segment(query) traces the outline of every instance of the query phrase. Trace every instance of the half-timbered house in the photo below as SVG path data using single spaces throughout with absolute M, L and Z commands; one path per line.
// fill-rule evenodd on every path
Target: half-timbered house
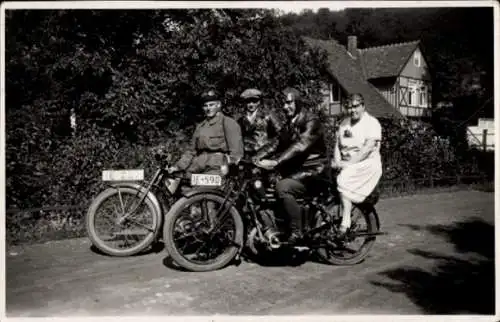
M 365 98 L 368 111 L 378 117 L 397 116 L 403 115 L 410 118 L 425 118 L 430 116 L 432 97 L 432 80 L 428 65 L 423 54 L 419 41 L 373 47 L 361 49 L 357 48 L 357 36 L 349 36 L 347 47 L 341 45 L 335 40 L 322 40 L 303 37 L 309 46 L 325 50 L 328 56 L 328 69 L 331 79 L 323 84 L 324 105 L 333 116 L 342 112 L 342 102 L 349 93 L 360 92 Z

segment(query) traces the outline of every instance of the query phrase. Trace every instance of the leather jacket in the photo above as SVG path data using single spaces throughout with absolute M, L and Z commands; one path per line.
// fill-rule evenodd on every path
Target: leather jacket
M 265 108 L 261 108 L 256 113 L 251 120 L 245 115 L 239 118 L 238 122 L 240 125 L 243 137 L 245 154 L 250 157 L 254 157 L 257 159 L 262 159 L 273 153 L 277 150 L 280 140 L 280 136 L 283 126 L 280 120 L 274 112 Z
M 274 157 L 278 163 L 277 169 L 283 176 L 298 180 L 324 172 L 327 165 L 326 154 L 326 148 L 323 133 L 323 126 L 320 117 L 309 111 L 302 109 L 299 113 L 288 125 L 282 132 L 282 138 L 280 146 L 286 147 Z

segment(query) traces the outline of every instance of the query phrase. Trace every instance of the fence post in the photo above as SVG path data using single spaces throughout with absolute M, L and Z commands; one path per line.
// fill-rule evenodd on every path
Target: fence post
M 483 129 L 482 138 L 483 151 L 486 152 L 487 148 L 487 141 L 488 129 Z

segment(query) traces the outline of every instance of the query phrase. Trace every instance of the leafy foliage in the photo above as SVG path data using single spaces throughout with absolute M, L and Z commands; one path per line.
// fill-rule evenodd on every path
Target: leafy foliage
M 216 10 L 6 10 L 6 184 L 7 207 L 25 208 L 61 204 L 85 204 L 101 189 L 100 170 L 114 168 L 145 168 L 149 175 L 156 165 L 147 147 L 163 144 L 176 156 L 188 143 L 195 123 L 200 121 L 199 94 L 208 88 L 217 88 L 224 96 L 224 110 L 232 116 L 242 111 L 238 96 L 246 87 L 257 87 L 265 93 L 267 104 L 275 110 L 279 105 L 278 94 L 285 86 L 296 86 L 304 91 L 311 106 L 316 106 L 319 101 L 319 82 L 324 76 L 326 60 L 323 54 L 306 47 L 293 29 L 298 26 L 276 17 L 270 10 Z M 446 165 L 457 159 L 449 145 L 423 129 L 410 130 L 408 126 L 386 124 L 385 131 L 388 178 L 406 176 L 414 178 L 422 176 L 432 169 L 434 174 L 447 173 Z M 370 12 L 362 14 L 347 10 L 335 19 L 331 13 L 321 9 L 317 16 L 305 13 L 315 19 L 313 25 L 322 24 L 321 33 L 335 29 L 337 34 L 365 30 L 367 38 L 362 40 L 367 44 L 388 33 L 369 32 L 360 21 L 366 18 L 374 24 L 376 14 Z M 409 140 L 395 153 L 390 149 L 405 138 Z M 69 125 L 72 111 L 76 116 L 76 130 Z M 383 15 L 384 21 L 395 23 L 390 15 Z M 429 21 L 429 16 L 420 18 Z
M 129 11 L 89 10 L 29 11 L 7 11 L 6 63 L 7 97 L 7 206 L 23 208 L 51 204 L 86 202 L 98 191 L 100 171 L 105 168 L 152 167 L 153 163 L 148 156 L 146 147 L 164 143 L 174 151 L 181 151 L 201 115 L 198 98 L 200 93 L 210 87 L 218 89 L 224 96 L 225 113 L 236 114 L 240 111 L 239 95 L 247 86 L 257 87 L 265 92 L 269 105 L 276 106 L 278 93 L 286 86 L 297 86 L 305 91 L 312 102 L 318 101 L 319 97 L 316 80 L 322 77 L 325 61 L 321 54 L 308 50 L 299 38 L 282 26 L 270 10 L 139 10 Z M 69 125 L 72 111 L 76 117 L 76 132 Z
M 396 179 L 417 180 L 424 179 L 439 178 L 449 176 L 454 176 L 460 169 L 456 167 L 457 157 L 453 148 L 449 141 L 437 135 L 430 125 L 425 123 L 406 121 L 397 121 L 393 119 L 381 120 L 383 132 L 383 143 L 381 148 L 381 152 L 383 156 L 384 172 L 384 180 L 390 181 Z
M 76 210 L 21 212 L 7 215 L 7 242 L 44 240 L 51 238 L 82 236 L 85 206 L 103 187 L 100 174 L 103 169 L 144 168 L 146 177 L 151 176 L 157 164 L 148 148 L 161 145 L 176 159 L 189 141 L 194 126 L 201 118 L 198 95 L 208 88 L 217 88 L 223 95 L 225 113 L 236 115 L 242 111 L 238 96 L 246 87 L 257 87 L 265 93 L 266 104 L 279 112 L 278 94 L 285 86 L 296 86 L 304 91 L 310 107 L 316 107 L 320 101 L 319 82 L 324 76 L 326 60 L 323 54 L 305 47 L 296 31 L 303 27 L 305 34 L 320 38 L 327 36 L 342 40 L 349 33 L 356 32 L 366 45 L 414 38 L 416 29 L 400 28 L 403 24 L 391 14 L 383 14 L 381 23 L 377 13 L 348 10 L 333 14 L 327 10 L 321 10 L 316 14 L 307 11 L 301 19 L 277 18 L 271 10 L 6 10 L 6 186 L 7 208 L 25 208 L 62 205 L 84 205 Z M 400 123 L 394 120 L 385 120 L 383 124 L 384 134 L 383 154 L 385 182 L 404 178 L 410 180 L 455 174 L 464 169 L 475 169 L 465 166 L 469 161 L 455 153 L 455 146 L 460 139 L 444 124 L 435 134 L 428 127 Z M 435 61 L 444 75 L 437 74 L 437 79 L 447 79 L 447 61 L 456 51 L 435 50 L 441 55 Z M 322 115 L 327 131 L 325 135 L 331 152 L 335 120 Z M 432 16 L 421 15 L 418 21 L 425 25 Z M 72 112 L 76 117 L 76 130 L 70 126 Z M 436 120 L 441 122 L 449 114 L 443 113 Z M 395 39 L 389 31 L 399 33 Z M 448 138 L 442 140 L 437 133 Z

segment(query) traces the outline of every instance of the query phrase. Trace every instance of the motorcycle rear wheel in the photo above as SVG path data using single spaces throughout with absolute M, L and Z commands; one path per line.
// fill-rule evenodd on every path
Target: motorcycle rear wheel
M 117 222 L 118 218 L 131 209 L 140 201 L 140 196 L 137 196 L 137 190 L 127 187 L 121 187 L 106 189 L 97 196 L 92 203 L 89 208 L 86 215 L 86 226 L 87 234 L 93 245 L 105 254 L 117 257 L 123 257 L 136 255 L 152 245 L 156 238 L 160 223 L 160 215 L 156 213 L 154 203 L 147 197 L 138 208 L 133 215 L 129 217 L 131 219 L 120 225 Z M 110 228 L 118 228 L 122 231 L 108 231 L 100 229 L 100 224 L 105 220 L 114 227 Z
M 358 205 L 353 205 L 353 209 L 351 215 L 351 231 L 350 233 L 353 237 L 348 241 L 346 245 L 333 245 L 326 247 L 318 248 L 316 251 L 319 257 L 328 263 L 335 265 L 354 265 L 359 263 L 364 260 L 375 243 L 376 237 L 374 236 L 363 236 L 356 238 L 355 233 L 374 233 L 378 231 L 377 214 L 373 208 L 367 209 L 361 209 Z M 355 239 L 361 239 L 363 240 L 362 244 L 358 250 L 354 250 L 348 247 L 353 243 Z M 357 230 L 358 226 L 358 220 L 362 221 L 367 225 L 362 231 Z M 334 237 L 329 242 L 335 242 Z M 329 234 L 334 234 L 331 230 Z
M 242 219 L 239 213 L 235 207 L 231 207 L 228 212 L 227 217 L 223 222 L 221 229 L 225 227 L 228 223 L 232 223 L 227 235 L 223 235 L 222 242 L 219 230 L 217 238 L 209 238 L 209 232 L 208 223 L 198 218 L 193 220 L 189 212 L 192 206 L 207 201 L 214 203 L 217 210 L 223 205 L 224 198 L 216 194 L 206 193 L 202 193 L 188 197 L 184 197 L 178 200 L 170 209 L 166 217 L 164 225 L 164 236 L 163 238 L 167 252 L 177 264 L 187 270 L 197 272 L 212 271 L 220 269 L 229 264 L 235 257 L 241 248 L 244 242 L 244 227 Z M 205 256 L 210 256 L 212 249 L 216 244 L 223 247 L 223 251 L 214 258 L 208 259 L 193 259 L 202 249 L 206 251 Z M 197 250 L 193 256 L 192 252 L 195 248 Z M 203 214 L 202 218 L 207 216 Z M 191 254 L 184 253 L 191 252 Z

